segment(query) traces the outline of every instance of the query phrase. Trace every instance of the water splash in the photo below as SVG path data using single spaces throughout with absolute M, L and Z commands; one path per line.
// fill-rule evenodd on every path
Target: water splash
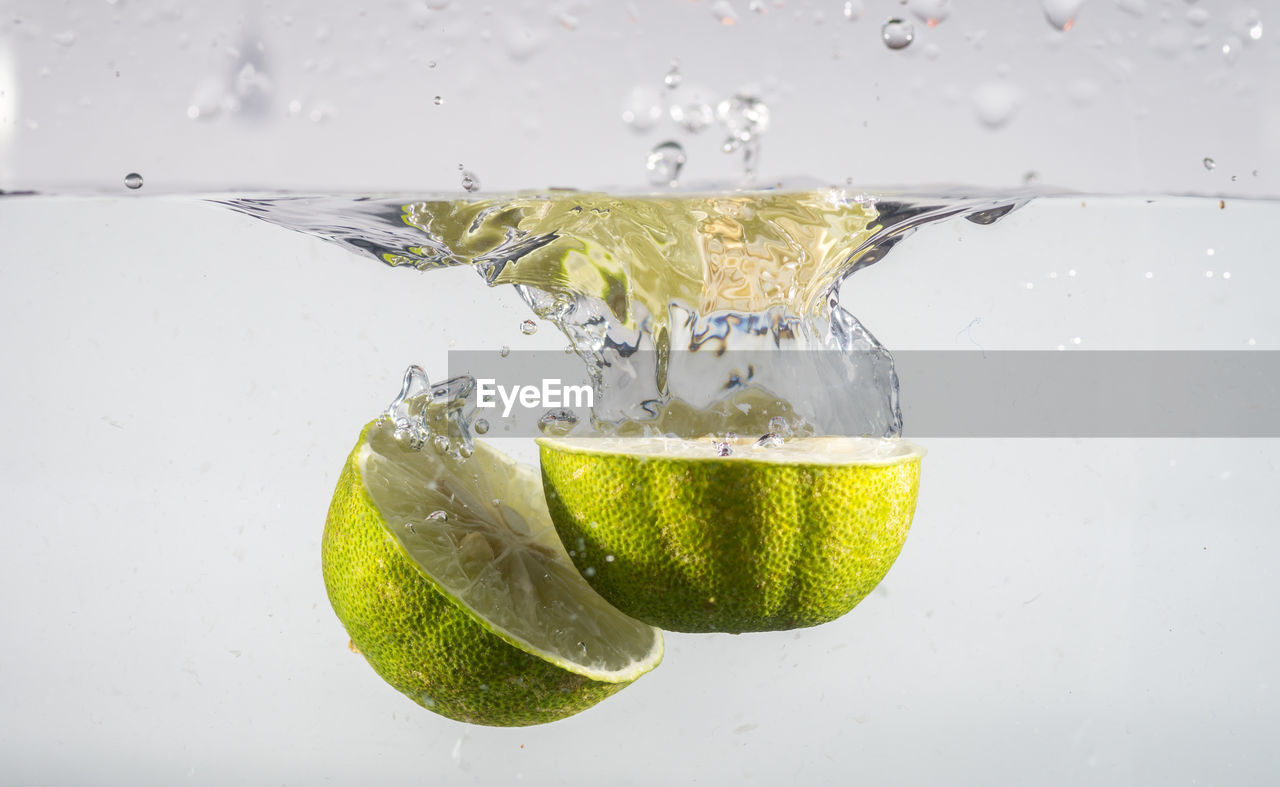
M 467 420 L 463 413 L 463 408 L 474 390 L 474 380 L 465 375 L 436 384 L 430 383 L 423 369 L 415 365 L 406 370 L 399 395 L 386 409 L 385 416 L 394 422 L 396 438 L 405 440 L 414 450 L 422 450 L 428 445 L 459 460 L 470 457 L 475 449 Z
M 630 197 L 566 191 L 505 196 L 406 200 L 325 197 L 223 200 L 222 204 L 274 223 L 334 241 L 391 265 L 420 268 L 468 265 L 489 285 L 511 284 L 534 313 L 550 321 L 568 337 L 575 354 L 585 362 L 596 395 L 588 427 L 597 432 L 723 434 L 727 427 L 748 435 L 820 433 L 890 436 L 901 432 L 893 356 L 839 301 L 840 291 L 856 272 L 879 261 L 916 228 L 957 216 L 988 225 L 1019 206 L 1026 198 L 992 197 L 957 198 L 870 197 L 838 188 Z M 462 409 L 475 384 L 468 376 L 432 384 L 418 368 L 407 374 L 400 398 L 387 410 L 403 437 L 420 446 L 430 443 L 455 456 L 470 454 L 470 431 Z M 802 388 L 797 369 L 822 382 L 822 389 Z M 738 362 L 755 351 L 765 360 L 752 370 Z

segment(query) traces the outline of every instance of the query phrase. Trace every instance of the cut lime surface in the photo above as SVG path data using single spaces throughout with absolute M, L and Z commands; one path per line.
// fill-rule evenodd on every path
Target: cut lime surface
M 485 724 L 510 725 L 551 721 L 589 707 L 659 664 L 663 650 L 660 632 L 617 611 L 586 584 L 567 556 L 552 527 L 537 474 L 481 442 L 470 459 L 460 461 L 429 447 L 417 451 L 396 435 L 388 418 L 369 424 L 349 458 L 331 506 L 323 543 L 324 576 L 331 601 L 357 649 L 384 679 L 422 705 L 449 717 Z
M 846 614 L 882 580 L 901 550 L 914 513 L 923 448 L 902 440 L 826 437 L 795 439 L 764 447 L 749 440 L 716 441 L 661 438 L 544 438 L 539 440 L 544 486 L 552 518 L 576 565 L 595 589 L 626 613 L 665 629 L 690 632 L 779 630 L 816 625 Z

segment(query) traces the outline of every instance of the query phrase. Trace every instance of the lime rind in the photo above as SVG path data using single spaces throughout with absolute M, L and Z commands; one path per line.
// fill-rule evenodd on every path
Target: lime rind
M 431 584 L 469 612 L 483 628 L 523 651 L 584 677 L 607 683 L 629 683 L 661 663 L 664 648 L 661 632 L 616 610 L 587 584 L 573 565 L 552 524 L 538 474 L 480 441 L 472 458 L 460 461 L 427 447 L 418 451 L 396 436 L 388 418 L 367 426 L 354 467 L 385 529 L 408 559 Z
M 538 445 L 559 452 L 613 457 L 624 456 L 678 462 L 704 462 L 763 463 L 796 466 L 830 467 L 837 466 L 884 466 L 921 460 L 927 451 L 920 445 L 898 438 L 846 437 L 832 436 L 807 437 L 793 441 L 781 441 L 778 445 L 761 446 L 752 438 L 723 439 L 708 437 L 696 440 L 661 436 L 631 437 L 600 436 L 594 437 L 537 438 Z M 718 446 L 728 446 L 729 454 L 720 453 Z

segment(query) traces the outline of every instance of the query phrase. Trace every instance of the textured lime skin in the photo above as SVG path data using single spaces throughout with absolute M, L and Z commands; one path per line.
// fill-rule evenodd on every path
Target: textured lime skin
M 459 721 L 495 726 L 522 726 L 554 721 L 583 711 L 629 684 L 598 682 L 559 667 L 517 648 L 495 634 L 470 612 L 452 601 L 413 564 L 383 526 L 358 473 L 353 452 L 340 476 L 329 511 L 322 543 L 323 577 L 330 601 L 354 645 L 378 674 L 392 686 L 429 710 Z
M 624 613 L 662 629 L 687 632 L 742 632 L 792 629 L 822 624 L 846 614 L 881 581 L 901 551 L 914 513 L 919 481 L 920 458 L 880 465 L 785 464 L 754 461 L 654 457 L 566 450 L 540 445 L 545 494 L 554 523 L 574 562 L 596 591 Z

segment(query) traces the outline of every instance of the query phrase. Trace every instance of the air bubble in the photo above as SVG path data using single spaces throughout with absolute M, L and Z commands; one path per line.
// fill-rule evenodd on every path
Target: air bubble
M 139 173 L 131 172 L 124 177 L 124 185 L 128 188 L 132 190 L 140 189 L 143 185 L 143 178 Z
M 988 128 L 993 130 L 1001 128 L 1011 120 L 1017 108 L 1021 95 L 1017 87 L 1006 82 L 991 82 L 979 87 L 973 97 L 974 110 L 981 123 Z
M 621 117 L 624 123 L 634 131 L 640 132 L 647 131 L 660 121 L 663 113 L 663 100 L 658 91 L 648 87 L 638 86 L 630 91 L 624 101 Z
M 486 419 L 481 418 L 474 421 L 473 427 L 476 433 L 482 435 L 486 434 L 490 430 L 490 425 Z
M 951 12 L 951 0 L 909 0 L 908 7 L 912 13 L 929 27 L 934 27 L 947 19 Z
M 547 410 L 539 419 L 538 428 L 542 433 L 554 436 L 559 436 L 569 433 L 578 424 L 578 418 L 572 411 L 565 409 Z
M 678 142 L 670 140 L 659 144 L 650 151 L 646 159 L 646 167 L 650 184 L 656 186 L 665 185 L 676 186 L 680 172 L 686 162 L 686 155 L 684 149 Z
M 722 146 L 723 152 L 730 153 L 751 142 L 766 131 L 770 123 L 770 110 L 763 101 L 751 95 L 737 94 L 720 102 L 716 109 L 716 116 L 728 136 Z
M 532 320 L 526 319 L 519 326 L 522 334 L 527 335 L 533 335 L 537 330 L 537 324 Z
M 783 416 L 775 416 L 770 419 L 768 426 L 771 433 L 784 438 L 792 437 L 794 432 L 791 426 Z
M 882 39 L 887 47 L 892 50 L 901 50 L 910 45 L 914 39 L 914 26 L 908 21 L 898 18 L 891 18 L 882 25 L 881 31 Z
M 683 77 L 677 62 L 673 62 L 669 69 L 665 75 L 663 80 L 665 85 L 668 89 L 675 89 L 681 84 Z
M 1235 36 L 1229 36 L 1224 42 L 1222 46 L 1222 53 L 1227 64 L 1233 64 L 1238 61 L 1244 45 L 1242 40 Z
M 1066 32 L 1073 28 L 1078 14 L 1085 0 L 1044 0 L 1042 6 L 1046 19 L 1055 29 Z
M 720 24 L 727 26 L 731 26 L 737 23 L 737 16 L 731 3 L 726 0 L 717 0 L 710 7 L 711 13 Z

